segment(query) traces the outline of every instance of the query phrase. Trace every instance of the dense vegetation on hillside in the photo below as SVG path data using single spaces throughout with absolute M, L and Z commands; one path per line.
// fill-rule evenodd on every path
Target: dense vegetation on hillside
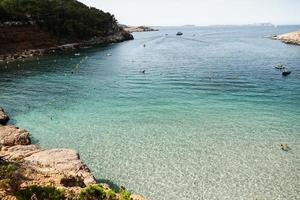
M 113 15 L 104 12 L 95 8 L 91 8 L 75 0 L 0 0 L 0 23 L 3 24 L 9 21 L 27 23 L 34 23 L 41 27 L 42 29 L 47 31 L 59 38 L 72 39 L 89 39 L 96 36 L 106 36 L 111 34 L 118 30 L 117 22 Z

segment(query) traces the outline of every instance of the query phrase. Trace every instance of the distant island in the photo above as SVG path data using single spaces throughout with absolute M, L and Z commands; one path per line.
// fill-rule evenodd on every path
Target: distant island
M 271 23 L 267 22 L 265 23 L 258 23 L 248 24 L 248 26 L 257 26 L 270 27 L 275 27 L 275 25 Z
M 279 40 L 285 43 L 289 44 L 300 45 L 300 30 L 297 31 L 289 33 L 287 33 L 280 35 L 276 35 L 272 37 L 272 39 Z
M 90 45 L 111 43 L 120 42 L 133 39 L 133 36 L 118 25 L 117 21 L 113 15 L 91 7 L 91 8 L 75 0 L 66 0 L 62 1 L 58 0 L 11 0 L 13 1 L 0 0 L 0 61 L 10 61 L 40 55 L 44 53 L 77 48 Z M 73 44 L 71 45 L 64 45 L 66 44 Z
M 275 25 L 271 23 L 267 22 L 263 23 L 259 23 L 247 24 L 241 24 L 233 25 L 235 24 L 221 25 L 210 25 L 213 27 L 275 27 Z
M 181 27 L 188 28 L 195 28 L 196 26 L 197 25 L 192 25 L 186 24 L 188 25 L 184 25 Z
M 123 25 L 125 31 L 130 32 L 128 33 L 139 32 L 147 32 L 154 31 L 158 31 L 158 29 L 150 28 L 152 27 L 142 26 L 129 26 Z

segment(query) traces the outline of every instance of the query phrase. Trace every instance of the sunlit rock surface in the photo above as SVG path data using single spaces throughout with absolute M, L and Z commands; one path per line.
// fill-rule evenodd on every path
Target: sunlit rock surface
M 281 41 L 288 44 L 300 45 L 300 30 L 298 31 L 293 32 L 280 35 L 276 36 L 273 37 L 273 38 Z

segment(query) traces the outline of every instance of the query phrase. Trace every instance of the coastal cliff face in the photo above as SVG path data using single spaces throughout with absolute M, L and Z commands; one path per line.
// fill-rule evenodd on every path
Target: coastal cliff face
M 285 43 L 289 44 L 300 45 L 300 30 L 298 31 L 293 32 L 280 35 L 276 36 L 273 37 L 273 39 L 279 40 Z
M 35 197 L 41 195 L 42 191 L 45 192 L 50 189 L 55 191 L 60 194 L 60 198 L 52 198 L 55 199 L 78 199 L 82 200 L 91 199 L 116 200 L 145 200 L 141 195 L 131 195 L 123 186 L 118 193 L 114 191 L 106 184 L 96 184 L 96 180 L 87 166 L 80 160 L 80 156 L 75 150 L 69 149 L 56 149 L 44 150 L 31 143 L 28 131 L 19 128 L 12 125 L 7 125 L 3 122 L 0 126 L 0 199 L 40 199 Z M 9 117 L 0 106 L 0 119 Z M 39 187 L 40 194 L 38 190 L 30 191 Z M 47 188 L 50 184 L 52 188 Z M 45 186 L 47 190 L 43 188 Z
M 45 53 L 49 53 L 54 52 L 53 50 L 61 51 L 79 49 L 85 46 L 106 44 L 122 42 L 128 40 L 134 39 L 130 33 L 126 31 L 121 28 L 117 28 L 112 34 L 105 36 L 94 37 L 88 40 L 69 40 L 59 39 L 35 25 L 31 25 L 29 26 L 12 26 L 0 27 L 0 62 L 8 62 L 20 59 L 43 55 Z M 68 43 L 77 44 L 75 45 L 63 45 Z
M 0 27 L 0 55 L 5 55 L 12 54 L 25 51 L 25 50 L 30 49 L 42 49 L 49 48 L 58 44 L 59 44 L 59 41 L 45 31 L 43 31 L 37 26 L 8 26 L 4 27 Z

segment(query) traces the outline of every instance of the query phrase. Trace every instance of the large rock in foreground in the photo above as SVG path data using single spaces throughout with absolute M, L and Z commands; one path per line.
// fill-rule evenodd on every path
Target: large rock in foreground
M 17 127 L 10 125 L 6 125 L 8 126 L 0 126 L 0 146 L 6 146 L 25 145 L 29 145 L 30 143 L 29 133 L 26 130 L 17 128 Z
M 0 107 L 0 124 L 5 125 L 9 120 L 9 116 L 5 113 L 4 109 Z
M 54 183 L 55 186 L 62 187 L 84 187 L 96 183 L 94 176 L 91 173 L 89 169 L 80 159 L 79 155 L 75 150 L 67 149 L 59 149 L 43 150 L 32 144 L 31 143 L 28 131 L 11 125 L 1 126 L 0 124 L 0 156 L 1 158 L 11 162 L 18 161 L 23 161 L 19 163 L 20 169 L 24 170 L 24 174 L 26 174 L 27 180 L 23 182 L 23 186 L 34 185 L 47 185 L 47 183 Z
M 79 154 L 75 150 L 67 149 L 52 149 L 50 150 L 46 150 L 35 153 L 24 159 L 26 164 L 31 168 L 39 172 L 46 174 L 63 174 L 67 177 L 80 177 L 85 185 L 88 185 L 96 183 L 95 179 L 90 172 L 88 168 L 80 159 Z
M 12 161 L 16 160 L 18 161 L 23 159 L 31 155 L 40 151 L 42 151 L 35 145 L 17 145 L 15 146 L 8 146 L 2 147 L 0 153 L 0 157 L 4 158 L 6 160 Z
M 289 44 L 300 45 L 300 29 L 299 31 L 288 33 L 276 36 L 273 37 L 273 39 L 279 40 L 285 43 Z

